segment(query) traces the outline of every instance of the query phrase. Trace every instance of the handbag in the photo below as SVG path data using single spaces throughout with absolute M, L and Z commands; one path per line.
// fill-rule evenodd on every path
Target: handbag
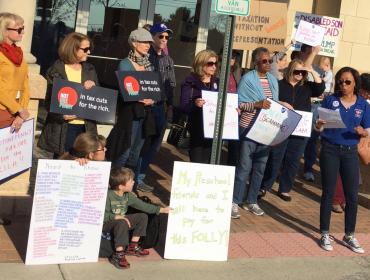
M 366 136 L 368 137 L 361 137 L 358 146 L 358 153 L 360 158 L 365 165 L 368 165 L 370 162 L 370 136 Z
M 182 119 L 179 123 L 171 125 L 170 131 L 167 138 L 167 142 L 179 148 L 186 149 L 190 148 L 189 147 L 189 140 L 190 136 L 188 132 L 187 126 L 188 122 L 188 118 L 186 115 L 186 117 Z

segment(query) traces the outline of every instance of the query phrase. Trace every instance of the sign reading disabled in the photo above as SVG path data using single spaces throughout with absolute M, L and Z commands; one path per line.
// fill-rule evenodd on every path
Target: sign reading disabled
M 151 99 L 155 101 L 161 100 L 161 93 L 162 91 L 161 86 L 160 77 L 158 72 L 144 71 L 116 71 L 117 76 L 120 90 L 124 101 L 128 102 L 133 101 L 138 101 L 144 99 Z
M 312 46 L 316 46 L 321 45 L 325 32 L 325 28 L 318 25 L 317 25 L 301 20 L 295 35 L 295 40 L 304 44 L 306 44 Z
M 282 142 L 290 136 L 293 132 L 297 126 L 302 116 L 294 111 L 290 110 L 283 106 L 279 103 L 268 98 L 271 103 L 270 109 L 264 109 L 260 110 L 258 117 L 249 131 L 246 136 L 248 138 L 261 144 L 273 146 L 278 144 Z
M 294 111 L 298 113 L 299 113 L 302 117 L 296 128 L 292 134 L 292 135 L 297 136 L 307 137 L 311 137 L 312 123 L 313 116 L 312 112 L 308 112 L 297 110 Z
M 4 179 L 27 169 L 32 166 L 32 155 L 34 135 L 34 119 L 29 120 L 24 122 L 21 128 L 18 132 L 12 132 L 11 127 L 0 129 L 0 180 Z
M 117 91 L 105 88 L 94 86 L 88 90 L 85 89 L 82 84 L 68 81 L 63 79 L 55 78 L 53 82 L 53 86 L 50 109 L 51 112 L 66 115 L 75 115 L 80 118 L 98 121 L 104 123 L 108 123 L 112 124 L 115 122 L 115 118 L 117 99 Z
M 300 12 L 296 12 L 294 22 L 294 26 L 292 31 L 293 37 L 296 32 L 301 20 L 323 27 L 325 30 L 323 40 L 317 45 L 321 45 L 321 50 L 319 54 L 320 55 L 332 57 L 336 57 L 338 53 L 339 41 L 343 27 L 344 22 L 343 19 L 336 18 L 306 13 Z M 293 49 L 300 50 L 301 46 L 301 42 L 297 42 L 293 45 Z
M 26 258 L 26 265 L 43 264 L 57 264 L 68 263 L 97 262 L 100 244 L 111 162 L 96 162 L 92 161 L 81 167 L 77 161 L 51 160 L 39 160 L 33 202 Z
M 231 166 L 214 165 L 183 162 L 175 162 L 174 167 L 172 181 L 170 205 L 174 210 L 169 213 L 164 257 L 168 259 L 200 260 L 211 261 L 226 261 L 227 259 L 230 228 L 230 215 L 233 191 L 235 171 L 235 167 Z
M 238 118 L 238 114 L 237 110 L 238 106 L 238 95 L 233 93 L 228 93 L 227 96 L 225 116 L 224 121 L 222 139 L 232 139 L 236 140 L 239 139 Z M 216 116 L 217 104 L 217 100 L 218 92 L 206 91 L 202 91 L 202 97 L 205 101 L 205 104 L 203 106 L 203 119 L 204 133 L 204 137 L 209 138 L 213 138 L 214 132 L 214 128 Z

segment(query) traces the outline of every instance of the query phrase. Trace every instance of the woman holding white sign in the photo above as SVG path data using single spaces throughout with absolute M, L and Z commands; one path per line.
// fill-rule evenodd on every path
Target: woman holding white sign
M 316 125 L 316 129 L 321 131 L 321 142 L 320 163 L 322 186 L 322 193 L 320 209 L 320 230 L 321 234 L 320 245 L 324 250 L 333 251 L 329 234 L 332 203 L 336 187 L 337 176 L 338 172 L 341 178 L 346 202 L 345 209 L 345 234 L 343 238 L 343 244 L 356 253 L 364 253 L 364 250 L 354 236 L 357 216 L 359 181 L 359 160 L 357 146 L 361 137 L 365 137 L 369 136 L 370 128 L 370 106 L 360 94 L 361 80 L 358 71 L 350 67 L 344 67 L 338 71 L 335 77 L 335 94 L 325 97 L 322 103 L 322 107 L 331 110 L 338 110 L 346 128 L 325 128 L 325 120 L 317 120 Z
M 291 201 L 291 197 L 289 194 L 292 188 L 299 166 L 299 161 L 303 154 L 309 138 L 292 135 L 280 144 L 271 149 L 267 166 L 262 183 L 261 192 L 262 196 L 267 191 L 271 190 L 274 183 L 280 170 L 278 197 L 286 201 Z M 317 73 L 311 68 L 304 67 L 304 62 L 298 59 L 291 61 L 284 76 L 284 79 L 279 81 L 279 100 L 288 103 L 296 110 L 307 112 L 311 112 L 311 97 L 318 97 L 325 91 L 325 84 Z M 313 76 L 314 82 L 307 81 L 308 73 Z M 311 127 L 311 121 L 308 125 Z

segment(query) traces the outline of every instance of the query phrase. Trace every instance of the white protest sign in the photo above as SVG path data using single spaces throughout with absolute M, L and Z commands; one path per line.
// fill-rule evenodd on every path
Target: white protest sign
M 313 116 L 312 112 L 308 112 L 297 110 L 294 111 L 298 113 L 302 116 L 302 117 L 296 128 L 292 134 L 292 135 L 297 136 L 307 137 L 311 137 L 312 124 L 312 120 Z
M 271 103 L 270 109 L 264 109 L 260 110 L 258 117 L 249 131 L 246 136 L 248 138 L 261 144 L 273 146 L 278 144 L 282 142 L 290 136 L 297 126 L 302 116 L 294 111 L 290 110 L 283 106 L 279 103 L 270 99 L 268 99 Z
M 226 108 L 224 120 L 223 129 L 222 139 L 232 139 L 236 140 L 239 139 L 238 118 L 238 114 L 237 110 L 238 106 L 238 95 L 233 93 L 228 93 L 227 96 Z M 202 91 L 202 97 L 205 101 L 205 104 L 203 106 L 203 116 L 204 138 L 213 138 L 214 132 L 214 128 L 216 116 L 217 104 L 218 93 L 210 91 Z
M 230 227 L 230 218 L 235 172 L 235 167 L 231 166 L 214 165 L 183 162 L 175 162 L 173 171 L 170 206 L 175 209 L 169 213 L 164 258 L 171 259 L 202 260 L 213 261 L 227 261 Z
M 300 12 L 296 12 L 294 20 L 294 26 L 292 31 L 293 37 L 295 33 L 301 20 L 320 26 L 325 28 L 325 32 L 324 37 L 321 43 L 321 50 L 319 54 L 320 55 L 332 57 L 336 57 L 338 54 L 339 41 L 343 28 L 344 21 L 342 19 L 325 16 L 318 15 L 307 13 Z M 301 45 L 300 41 L 293 45 L 293 50 L 300 50 Z
M 316 46 L 321 45 L 325 32 L 325 28 L 318 25 L 317 25 L 301 20 L 295 35 L 295 40 L 302 43 L 312 46 Z
M 341 117 L 339 109 L 335 110 L 331 110 L 326 108 L 320 107 L 318 107 L 319 118 L 325 121 L 324 128 L 346 128 L 346 126 L 343 121 Z M 334 101 L 337 102 L 339 101 Z
M 31 119 L 25 122 L 24 122 L 21 128 L 18 132 L 12 132 L 10 127 L 0 129 L 0 181 L 19 172 L 26 170 L 32 166 L 32 156 L 34 133 L 34 121 L 35 120 Z
M 39 160 L 34 195 L 26 259 L 26 265 L 43 264 L 56 264 L 69 263 L 96 262 L 98 258 L 108 185 L 111 162 L 96 162 L 92 161 L 81 167 L 77 161 L 51 160 Z

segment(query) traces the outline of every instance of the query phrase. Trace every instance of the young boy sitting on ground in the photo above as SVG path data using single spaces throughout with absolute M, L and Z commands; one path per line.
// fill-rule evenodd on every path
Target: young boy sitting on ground
M 111 170 L 109 183 L 112 189 L 108 190 L 106 203 L 103 228 L 103 232 L 108 232 L 112 234 L 114 238 L 114 243 L 115 251 L 108 260 L 117 268 L 129 268 L 130 265 L 124 255 L 132 255 L 140 257 L 148 255 L 149 251 L 142 248 L 139 244 L 140 237 L 146 235 L 146 229 L 148 220 L 148 216 L 144 213 L 126 214 L 129 206 L 150 214 L 169 213 L 171 207 L 162 207 L 146 203 L 139 199 L 132 191 L 134 183 L 134 174 L 131 169 L 120 167 L 122 168 L 114 168 Z M 129 244 L 129 231 L 133 231 L 131 241 Z

